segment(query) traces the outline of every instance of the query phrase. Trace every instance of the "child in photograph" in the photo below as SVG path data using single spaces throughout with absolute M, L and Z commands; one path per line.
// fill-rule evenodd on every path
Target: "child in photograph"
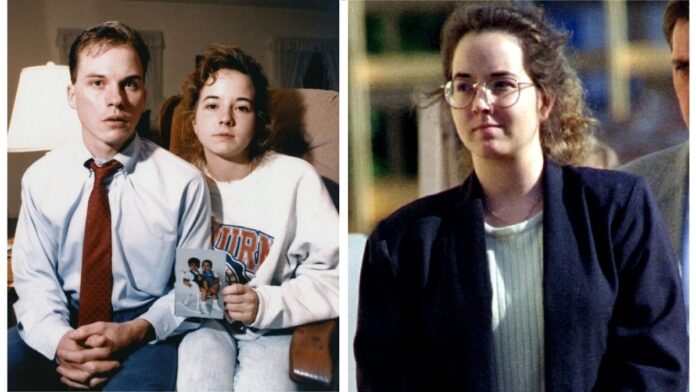
M 201 272 L 202 276 L 206 286 L 205 299 L 206 302 L 209 297 L 212 301 L 212 309 L 218 311 L 222 312 L 222 310 L 219 306 L 218 301 L 218 294 L 220 287 L 220 280 L 218 275 L 212 269 L 213 265 L 211 260 L 206 259 L 202 263 L 203 270 Z
M 196 297 L 196 306 L 194 310 L 205 314 L 209 313 L 206 304 L 207 297 L 209 289 L 208 284 L 202 273 L 199 269 L 201 264 L 198 258 L 193 257 L 188 260 L 189 270 L 185 271 L 183 277 L 183 281 L 184 285 L 190 288 L 190 291 L 183 303 L 185 307 L 189 307 L 187 305 L 191 297 Z
M 213 247 L 227 252 L 225 279 L 237 282 L 222 288 L 226 320 L 205 320 L 201 328 L 188 334 L 180 345 L 177 390 L 297 390 L 289 375 L 289 349 L 293 328 L 298 325 L 338 317 L 338 214 L 320 178 L 309 162 L 271 151 L 273 142 L 270 128 L 268 81 L 260 65 L 238 48 L 217 44 L 207 49 L 196 70 L 187 80 L 182 89 L 182 100 L 190 127 L 184 131 L 184 142 L 190 146 L 192 153 L 185 158 L 199 167 L 207 177 L 213 208 Z

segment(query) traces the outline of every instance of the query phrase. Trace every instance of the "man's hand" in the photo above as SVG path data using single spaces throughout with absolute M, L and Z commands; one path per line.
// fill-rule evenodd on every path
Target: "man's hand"
M 233 284 L 223 288 L 223 296 L 225 304 L 225 309 L 229 318 L 240 321 L 245 324 L 250 324 L 256 320 L 259 304 L 259 299 L 255 290 L 247 285 L 237 284 Z
M 95 348 L 98 347 L 106 348 L 110 357 L 122 350 L 154 338 L 154 329 L 146 320 L 138 318 L 134 320 L 123 323 L 98 322 L 82 326 L 73 331 L 77 340 L 84 341 L 87 346 Z
M 57 370 L 63 383 L 73 388 L 93 388 L 108 380 L 108 373 L 120 367 L 120 362 L 115 359 L 116 354 L 130 347 L 154 338 L 154 329 L 145 319 L 137 319 L 123 323 L 98 322 L 86 325 L 65 334 L 59 343 L 56 354 L 60 364 Z
M 86 389 L 95 388 L 106 381 L 109 373 L 117 369 L 120 365 L 119 361 L 109 359 L 109 352 L 107 348 L 99 346 L 91 347 L 87 346 L 83 340 L 76 339 L 75 330 L 65 333 L 59 342 L 56 353 L 56 358 L 59 364 L 56 371 L 60 374 L 62 382 L 70 387 L 80 389 Z

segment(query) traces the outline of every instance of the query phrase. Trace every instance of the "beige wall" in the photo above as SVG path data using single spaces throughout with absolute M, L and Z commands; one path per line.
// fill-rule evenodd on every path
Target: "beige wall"
M 276 36 L 314 38 L 338 38 L 338 18 L 332 13 L 305 10 L 223 5 L 111 0 L 8 0 L 8 123 L 11 112 L 21 68 L 59 60 L 58 49 L 55 45 L 57 28 L 86 28 L 107 20 L 120 20 L 137 29 L 163 31 L 165 46 L 163 54 L 163 96 L 167 97 L 178 93 L 185 76 L 192 71 L 196 54 L 200 54 L 209 43 L 220 42 L 238 45 L 261 63 L 274 86 L 272 40 Z M 22 173 L 39 154 L 9 154 L 8 159 L 8 218 L 16 217 L 19 209 L 19 183 Z

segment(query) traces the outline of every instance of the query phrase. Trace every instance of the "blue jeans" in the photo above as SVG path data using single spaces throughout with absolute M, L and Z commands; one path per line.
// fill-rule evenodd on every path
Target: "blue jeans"
M 136 390 L 141 391 L 150 390 L 165 391 L 174 390 L 176 385 L 177 357 L 179 341 L 182 339 L 178 336 L 152 344 L 147 344 L 134 348 L 122 362 L 119 369 L 101 388 L 106 391 L 129 391 Z M 28 346 L 20 337 L 16 327 L 8 329 L 8 390 L 68 390 L 67 386 L 61 383 L 56 369 L 57 365 L 55 361 L 50 360 Z M 150 307 L 148 305 L 131 310 L 115 312 L 112 318 L 113 322 L 125 322 L 136 318 Z

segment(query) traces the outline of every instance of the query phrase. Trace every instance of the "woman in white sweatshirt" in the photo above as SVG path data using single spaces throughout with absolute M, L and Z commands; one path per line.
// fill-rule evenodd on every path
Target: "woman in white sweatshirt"
M 186 137 L 193 148 L 188 160 L 201 168 L 208 180 L 212 205 L 212 239 L 214 248 L 227 251 L 226 281 L 234 283 L 223 288 L 226 320 L 206 320 L 201 328 L 187 335 L 180 344 L 177 390 L 292 390 L 297 388 L 289 378 L 289 346 L 293 327 L 310 322 L 338 317 L 338 214 L 320 178 L 311 165 L 303 160 L 271 151 L 268 81 L 260 65 L 238 48 L 215 44 L 207 49 L 195 72 L 188 77 L 182 89 L 183 101 L 192 126 Z

